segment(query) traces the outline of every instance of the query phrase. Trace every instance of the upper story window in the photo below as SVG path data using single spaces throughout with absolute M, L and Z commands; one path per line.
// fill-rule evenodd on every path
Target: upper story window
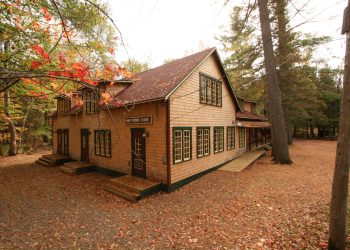
M 57 109 L 58 115 L 60 115 L 64 114 L 68 112 L 70 108 L 70 102 L 68 98 L 61 98 L 57 99 Z
M 200 83 L 200 87 L 199 85 L 200 91 L 200 102 L 203 103 L 218 106 L 222 106 L 222 82 L 218 80 L 208 76 L 201 74 L 199 75 Z
M 98 109 L 98 94 L 93 91 L 88 90 L 84 90 L 86 91 L 83 91 L 83 109 L 85 114 L 88 114 L 97 113 Z

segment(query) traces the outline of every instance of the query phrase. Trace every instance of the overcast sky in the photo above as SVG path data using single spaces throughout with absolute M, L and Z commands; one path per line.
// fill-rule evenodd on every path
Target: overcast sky
M 232 0 L 224 7 L 224 0 L 118 0 L 110 0 L 112 16 L 122 33 L 128 53 L 131 57 L 141 61 L 147 61 L 153 67 L 161 65 L 165 59 L 182 57 L 208 47 L 216 47 L 220 49 L 221 44 L 214 38 L 223 34 L 223 30 L 227 30 L 230 23 L 229 16 L 234 5 L 239 4 L 242 0 Z M 325 57 L 332 66 L 340 66 L 345 52 L 345 36 L 339 35 L 342 21 L 342 14 L 347 2 L 346 0 L 336 0 L 332 1 L 322 0 L 311 0 L 303 10 L 294 16 L 294 14 L 309 0 L 293 0 L 294 6 L 291 6 L 292 26 L 296 25 L 312 18 L 307 24 L 301 25 L 298 29 L 305 32 L 331 36 L 334 41 L 326 44 L 318 50 L 319 57 Z M 118 48 L 118 59 L 125 60 L 127 57 L 124 49 Z

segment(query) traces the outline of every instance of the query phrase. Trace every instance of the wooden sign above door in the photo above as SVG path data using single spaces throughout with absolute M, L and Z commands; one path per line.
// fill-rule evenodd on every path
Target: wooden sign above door
M 125 118 L 125 124 L 152 124 L 152 116 L 141 116 L 137 117 L 129 117 Z

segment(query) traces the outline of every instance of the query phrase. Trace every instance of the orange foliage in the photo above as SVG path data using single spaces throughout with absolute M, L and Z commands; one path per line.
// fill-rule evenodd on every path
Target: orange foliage
M 46 7 L 42 7 L 42 9 L 44 13 L 46 20 L 49 21 L 51 20 L 51 17 Z
M 36 84 L 38 83 L 30 79 L 25 78 L 21 78 L 21 82 L 22 81 L 27 84 L 37 85 Z

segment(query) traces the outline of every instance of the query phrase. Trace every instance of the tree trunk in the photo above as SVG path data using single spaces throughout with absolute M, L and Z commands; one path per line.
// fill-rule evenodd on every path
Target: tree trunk
M 290 53 L 291 53 L 290 49 L 291 37 L 287 29 L 287 23 L 288 23 L 286 15 L 287 1 L 285 0 L 275 0 L 276 7 L 275 12 L 278 27 L 277 32 L 278 43 L 277 52 L 277 62 L 279 66 L 278 74 L 280 86 L 282 94 L 282 106 L 284 114 L 288 140 L 288 145 L 291 145 L 293 141 L 292 130 L 293 130 L 290 117 L 290 110 L 294 107 L 290 107 L 291 103 L 290 98 L 290 89 L 292 88 L 292 84 L 290 79 L 291 71 Z
M 343 91 L 339 127 L 339 131 L 335 166 L 333 180 L 330 213 L 329 239 L 328 246 L 329 249 L 345 249 L 346 233 L 346 219 L 347 209 L 348 189 L 349 177 L 350 155 L 350 92 L 350 16 L 350 0 L 348 0 L 347 15 L 343 14 L 347 17 L 347 22 L 344 22 L 343 25 L 343 33 L 346 32 L 346 47 L 343 82 Z
M 311 121 L 310 122 L 310 136 L 313 140 L 315 137 L 314 128 Z
M 9 90 L 6 90 L 4 96 L 4 105 L 6 120 L 8 124 L 8 128 L 10 135 L 10 144 L 9 155 L 12 156 L 17 154 L 17 148 L 16 141 L 17 137 L 16 132 L 16 128 L 9 111 L 9 103 L 10 99 Z
M 309 128 L 307 120 L 305 122 L 305 133 L 306 139 L 310 139 L 309 132 Z
M 23 134 L 26 123 L 26 121 L 28 117 L 29 113 L 31 109 L 32 104 L 33 104 L 35 99 L 33 98 L 32 98 L 27 110 L 23 119 L 21 129 L 19 136 L 19 141 L 17 149 L 17 153 L 18 153 L 18 149 L 20 149 L 22 145 L 23 138 Z
M 289 118 L 287 116 L 287 122 L 286 120 L 287 126 L 287 133 L 288 141 L 288 145 L 292 145 L 293 143 L 293 126 Z
M 267 0 L 258 0 L 258 4 L 260 16 L 260 20 L 263 44 L 264 54 L 264 61 L 268 80 L 268 84 L 269 102 L 271 114 L 272 132 L 272 137 L 273 157 L 276 162 L 284 164 L 289 164 L 292 162 L 289 153 L 286 129 L 283 112 L 281 98 L 281 92 L 279 86 L 279 80 L 277 74 L 276 65 L 272 43 L 272 39 Z

